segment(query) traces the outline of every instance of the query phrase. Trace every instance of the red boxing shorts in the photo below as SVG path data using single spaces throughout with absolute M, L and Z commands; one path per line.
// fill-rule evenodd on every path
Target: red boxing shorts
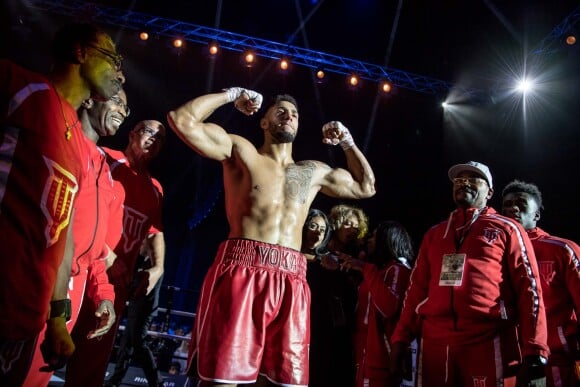
M 259 373 L 277 384 L 289 386 L 308 386 L 310 327 L 310 291 L 306 281 L 306 258 L 298 251 L 276 245 L 244 239 L 229 239 L 220 244 L 217 255 L 204 280 L 193 331 L 191 356 L 197 359 L 197 372 L 201 380 L 234 384 L 256 382 Z

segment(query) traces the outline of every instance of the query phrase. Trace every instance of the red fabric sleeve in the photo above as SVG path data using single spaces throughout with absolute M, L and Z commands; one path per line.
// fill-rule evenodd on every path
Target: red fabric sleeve
M 152 217 L 152 223 L 150 228 L 147 234 L 155 234 L 163 231 L 162 216 L 162 205 L 159 205 L 156 212 Z M 163 190 L 161 185 L 159 181 L 155 178 L 151 178 L 152 182 L 154 186 L 158 191 L 161 198 L 160 202 L 162 201 L 163 195 Z
M 363 268 L 363 274 L 368 286 L 375 307 L 384 318 L 388 318 L 395 315 L 399 312 L 409 282 L 410 270 L 399 264 L 390 264 L 386 271 L 382 270 L 379 271 L 375 265 L 371 264 L 365 264 Z
M 429 245 L 433 230 L 432 229 L 426 233 L 424 238 L 414 267 L 411 273 L 409 285 L 403 303 L 403 307 L 400 318 L 391 339 L 391 343 L 399 342 L 410 343 L 418 335 L 419 327 L 419 319 L 416 310 L 418 305 L 428 298 L 428 287 L 431 271 L 425 250 Z
M 574 301 L 576 316 L 580 315 L 580 247 L 575 243 L 571 241 L 567 241 L 567 245 L 569 253 L 567 261 L 565 263 L 565 267 L 564 271 L 565 275 L 565 281 L 568 290 Z
M 106 300 L 111 300 L 114 304 L 115 296 L 114 287 L 110 283 L 106 271 L 105 259 L 97 259 L 90 264 L 88 269 L 87 288 L 87 293 L 89 297 L 97 308 L 101 301 Z
M 108 246 L 109 246 L 113 249 L 119 242 L 121 238 L 123 230 L 123 215 L 124 213 L 123 204 L 125 200 L 125 192 L 123 186 L 118 181 L 114 181 L 115 200 L 110 203 L 108 227 L 105 240 Z
M 519 331 L 521 335 L 523 356 L 530 355 L 541 355 L 547 358 L 549 354 L 547 343 L 547 323 L 540 282 L 537 260 L 530 240 L 521 225 L 517 222 L 506 242 L 506 252 L 508 269 L 517 300 Z

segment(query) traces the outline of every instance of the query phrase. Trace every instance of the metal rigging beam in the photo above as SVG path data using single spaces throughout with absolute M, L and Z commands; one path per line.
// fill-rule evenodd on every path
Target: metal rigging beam
M 560 23 L 539 43 L 537 47 L 532 50 L 531 53 L 537 55 L 544 55 L 553 53 L 559 50 L 559 43 L 562 37 L 567 33 L 571 33 L 575 25 L 580 19 L 580 5 Z
M 203 44 L 215 41 L 224 49 L 242 52 L 249 48 L 255 49 L 258 55 L 272 59 L 279 59 L 284 56 L 290 57 L 293 63 L 316 69 L 321 68 L 327 71 L 345 75 L 355 73 L 362 79 L 378 82 L 387 80 L 397 87 L 428 94 L 441 94 L 452 90 L 468 94 L 477 93 L 477 90 L 469 90 L 441 80 L 343 57 L 307 49 L 207 27 L 132 11 L 106 7 L 79 0 L 28 0 L 28 7 L 55 14 L 76 17 L 89 16 L 93 22 L 104 24 L 120 26 L 139 31 L 143 30 L 163 36 L 172 37 L 179 37 L 188 41 Z
M 479 95 L 481 90 L 467 89 L 441 80 L 357 60 L 235 33 L 133 11 L 107 7 L 79 0 L 28 0 L 27 7 L 55 14 L 74 17 L 90 17 L 92 21 L 103 24 L 114 25 L 136 30 L 146 30 L 151 33 L 172 38 L 177 37 L 200 44 L 207 44 L 215 40 L 223 49 L 241 52 L 249 48 L 256 50 L 258 55 L 277 60 L 285 56 L 290 57 L 293 63 L 315 69 L 322 68 L 327 71 L 345 75 L 355 73 L 363 79 L 377 82 L 389 80 L 394 86 L 426 94 L 440 94 L 448 92 L 452 89 L 457 93 L 472 96 Z M 579 6 L 549 33 L 531 53 L 535 55 L 546 55 L 557 51 L 556 42 L 580 20 L 580 6 Z

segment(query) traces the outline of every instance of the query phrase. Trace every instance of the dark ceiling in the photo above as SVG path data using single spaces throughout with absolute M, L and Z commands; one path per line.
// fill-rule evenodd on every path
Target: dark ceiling
M 408 1 L 367 0 L 282 0 L 224 1 L 182 0 L 101 0 L 93 3 L 125 12 L 131 11 L 177 20 L 353 59 L 444 81 L 459 88 L 472 88 L 484 93 L 447 113 L 438 104 L 446 95 L 423 93 L 401 88 L 388 97 L 377 97 L 377 84 L 366 81 L 357 92 L 349 89 L 342 74 L 331 74 L 326 84 L 315 84 L 310 68 L 295 66 L 288 75 L 280 75 L 271 59 L 263 58 L 250 70 L 240 65 L 238 52 L 222 52 L 219 57 L 210 61 L 203 45 L 191 42 L 178 54 L 164 37 L 154 37 L 146 44 L 138 43 L 135 29 L 101 23 L 117 41 L 119 51 L 124 54 L 128 99 L 133 112 L 116 139 L 103 139 L 104 145 L 124 146 L 128 129 L 138 121 L 150 117 L 164 121 L 167 111 L 200 94 L 230 86 L 251 87 L 267 95 L 285 91 L 297 97 L 301 114 L 301 129 L 294 148 L 295 159 L 316 158 L 337 166 L 343 165 L 342 152 L 320 144 L 320 128 L 327 120 L 340 120 L 353 131 L 354 138 L 367 155 L 377 175 L 377 196 L 357 203 L 370 214 L 373 223 L 390 217 L 404 222 L 418 242 L 426 228 L 445 217 L 453 207 L 446 172 L 451 164 L 473 159 L 488 163 L 494 175 L 497 189 L 491 204 L 498 208 L 501 187 L 514 178 L 536 182 L 544 192 L 546 210 L 541 224 L 554 233 L 580 241 L 580 232 L 574 221 L 580 214 L 570 203 L 580 195 L 577 168 L 580 163 L 578 47 L 562 44 L 563 30 L 554 35 L 554 29 L 568 19 L 571 28 L 578 28 L 579 9 L 577 1 L 472 0 Z M 220 166 L 201 159 L 171 135 L 154 171 L 164 185 L 168 201 L 166 213 L 169 234 L 174 233 L 173 255 L 184 255 L 183 250 L 195 251 L 196 232 L 219 240 L 225 232 L 221 193 Z M 46 48 L 53 29 L 70 18 L 24 7 L 22 0 L 8 0 L 3 3 L 1 53 L 29 67 L 47 71 L 49 64 Z M 543 76 L 543 92 L 523 107 L 520 98 L 507 98 L 503 93 L 522 69 Z M 255 118 L 244 118 L 228 107 L 217 111 L 212 118 L 235 132 L 261 142 Z M 320 196 L 313 205 L 325 210 L 337 202 Z M 89 2 L 84 5 L 76 18 L 91 17 Z M 549 50 L 535 54 L 530 52 L 548 42 Z

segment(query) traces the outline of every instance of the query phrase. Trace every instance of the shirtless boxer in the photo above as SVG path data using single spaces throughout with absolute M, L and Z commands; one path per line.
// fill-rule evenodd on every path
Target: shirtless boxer
M 300 252 L 303 225 L 312 202 L 319 191 L 333 197 L 351 199 L 369 198 L 375 194 L 373 171 L 346 127 L 338 121 L 329 122 L 322 127 L 323 143 L 342 146 L 349 169 L 333 168 L 322 162 L 310 160 L 295 162 L 292 156 L 292 143 L 297 133 L 299 115 L 295 99 L 288 95 L 278 95 L 268 107 L 259 123 L 265 137 L 262 146 L 257 148 L 244 137 L 228 133 L 221 126 L 205 121 L 216 109 L 232 101 L 238 110 L 247 115 L 255 114 L 261 106 L 262 94 L 235 86 L 220 92 L 200 96 L 168 114 L 169 124 L 179 137 L 200 155 L 223 163 L 226 211 L 230 229 L 228 239 L 221 243 L 214 263 L 206 275 L 200 297 L 192 339 L 189 375 L 194 376 L 196 371 L 204 385 L 233 385 L 268 381 L 282 385 L 306 386 L 308 382 L 309 313 L 310 293 L 305 277 L 306 259 Z

